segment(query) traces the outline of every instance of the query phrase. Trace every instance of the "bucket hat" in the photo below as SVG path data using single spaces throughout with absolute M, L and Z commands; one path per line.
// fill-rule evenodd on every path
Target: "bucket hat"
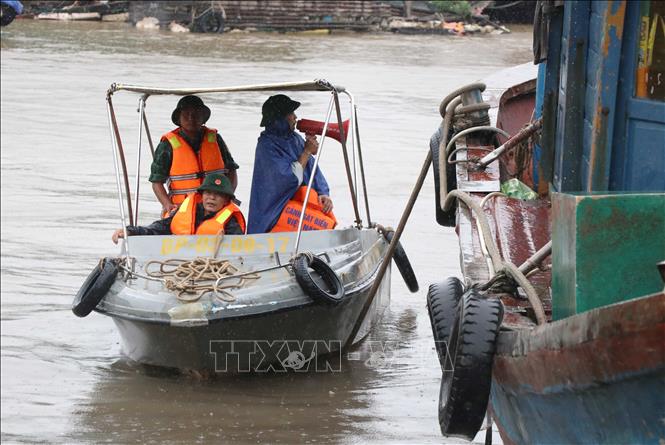
M 264 127 L 279 118 L 283 117 L 296 110 L 301 104 L 300 102 L 292 100 L 287 96 L 283 94 L 277 94 L 269 97 L 264 103 L 262 107 L 262 118 L 260 126 Z
M 211 111 L 198 96 L 190 95 L 183 97 L 179 100 L 177 105 L 173 112 L 171 117 L 172 121 L 175 125 L 180 125 L 180 113 L 182 109 L 189 108 L 197 108 L 203 110 L 203 123 L 207 122 L 211 114 Z
M 197 191 L 202 192 L 206 190 L 229 196 L 233 199 L 235 198 L 233 188 L 229 179 L 225 175 L 216 173 L 212 173 L 206 176 L 202 184 L 198 187 Z

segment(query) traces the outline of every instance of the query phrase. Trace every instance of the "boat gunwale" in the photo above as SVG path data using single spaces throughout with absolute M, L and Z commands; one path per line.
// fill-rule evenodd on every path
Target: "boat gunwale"
M 367 291 L 371 286 L 375 280 L 382 263 L 385 259 L 385 255 L 381 255 L 374 263 L 372 270 L 363 275 L 359 275 L 357 279 L 350 283 L 351 286 L 345 290 L 346 295 L 341 303 L 353 298 L 358 294 Z M 223 320 L 231 320 L 251 317 L 304 307 L 316 303 L 310 296 L 310 301 L 303 303 L 295 303 L 291 305 L 286 305 L 264 311 L 224 316 L 224 308 L 218 311 L 219 315 L 213 318 L 205 318 L 195 319 L 201 322 L 206 320 L 208 324 L 213 324 Z M 369 252 L 375 249 L 381 250 L 381 242 L 385 245 L 386 241 L 380 234 L 372 229 L 357 229 L 351 227 L 344 229 L 358 234 L 357 237 L 348 241 L 345 245 L 361 242 L 360 234 L 357 231 L 370 233 L 376 236 L 366 250 L 362 250 L 362 246 L 357 250 L 360 255 L 356 261 L 360 261 L 369 254 Z M 99 304 L 94 310 L 99 313 L 112 317 L 117 317 L 129 320 L 160 324 L 164 324 L 173 325 L 172 320 L 160 318 L 146 318 L 135 315 L 125 314 L 101 309 Z M 286 263 L 275 267 L 288 268 L 290 264 Z M 291 278 L 287 281 L 295 281 L 295 276 L 290 272 Z M 269 306 L 273 303 L 264 303 L 256 306 Z M 332 245 L 328 248 L 333 249 L 340 247 L 340 245 Z M 328 252 L 324 250 L 320 255 L 324 255 L 329 256 Z M 121 279 L 116 277 L 116 282 Z M 344 267 L 349 266 L 346 263 Z M 303 295 L 308 296 L 306 295 L 303 290 Z
M 608 337 L 621 335 L 625 335 L 629 332 L 638 332 L 642 327 L 665 323 L 665 292 L 659 292 L 596 308 L 567 317 L 563 319 L 551 321 L 545 324 L 529 328 L 499 332 L 496 356 L 522 357 L 532 352 L 542 350 L 554 351 L 566 347 L 573 347 L 604 336 Z M 645 306 L 653 305 L 652 310 L 645 311 Z M 636 320 L 635 314 L 639 315 L 639 321 Z
M 196 321 L 208 321 L 203 325 L 211 325 L 226 321 L 255 318 L 303 308 L 317 304 L 324 304 L 312 299 L 309 301 L 288 306 L 285 306 L 262 312 L 248 313 L 240 315 L 220 316 L 213 318 L 206 318 L 196 319 Z M 118 318 L 130 321 L 151 324 L 156 324 L 167 325 L 175 327 L 197 327 L 201 325 L 173 324 L 171 320 L 150 318 L 146 318 L 125 314 L 115 313 L 102 309 L 98 305 L 93 311 L 114 318 Z M 361 285 L 354 287 L 339 305 L 346 304 L 370 288 L 373 282 L 371 278 L 376 275 L 380 266 L 381 262 L 378 262 L 374 271 L 369 275 L 367 279 L 363 280 Z

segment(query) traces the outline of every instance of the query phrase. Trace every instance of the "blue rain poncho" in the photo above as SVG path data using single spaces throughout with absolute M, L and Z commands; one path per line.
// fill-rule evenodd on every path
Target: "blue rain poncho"
M 292 169 L 292 163 L 298 160 L 304 149 L 304 138 L 291 129 L 286 119 L 282 118 L 270 123 L 259 137 L 256 149 L 248 218 L 247 234 L 268 232 L 276 223 L 287 202 L 295 193 L 301 185 L 307 185 L 313 169 L 314 159 L 310 158 L 303 173 L 303 182 L 299 183 L 297 178 Z M 329 195 L 329 187 L 319 166 L 314 178 L 313 187 L 320 195 Z

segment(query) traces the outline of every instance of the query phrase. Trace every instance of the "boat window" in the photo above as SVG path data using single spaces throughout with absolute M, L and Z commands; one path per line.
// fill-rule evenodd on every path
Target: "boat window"
M 640 37 L 638 43 L 638 60 L 636 78 L 636 97 L 656 100 L 665 101 L 665 2 L 655 1 L 645 1 L 641 3 L 640 16 Z

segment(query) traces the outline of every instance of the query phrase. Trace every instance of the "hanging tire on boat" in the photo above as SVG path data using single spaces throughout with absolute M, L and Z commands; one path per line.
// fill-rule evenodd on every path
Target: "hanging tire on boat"
M 459 308 L 459 316 L 450 337 L 450 357 L 453 367 L 452 371 L 443 371 L 439 399 L 439 422 L 442 434 L 472 440 L 482 425 L 490 396 L 492 366 L 498 335 L 503 314 L 503 307 L 499 299 L 486 299 L 474 292 L 464 296 Z
M 430 139 L 430 149 L 432 156 L 432 166 L 435 188 L 435 213 L 437 223 L 442 226 L 451 227 L 455 227 L 456 211 L 455 206 L 453 206 L 447 211 L 443 211 L 440 206 L 440 178 L 438 164 L 439 166 L 439 147 L 442 137 L 442 129 L 440 126 Z M 456 169 L 454 164 L 446 164 L 447 190 L 451 191 L 457 188 Z
M 332 304 L 336 304 L 342 301 L 345 295 L 343 283 L 339 277 L 325 261 L 314 255 L 306 254 L 301 254 L 294 259 L 293 264 L 293 268 L 296 280 L 306 294 L 316 301 Z M 312 269 L 321 279 L 325 285 L 325 289 L 316 282 L 311 274 L 310 269 Z
M 462 282 L 457 277 L 450 277 L 442 282 L 431 284 L 428 290 L 427 299 L 427 305 L 436 349 L 443 372 L 452 370 L 451 366 L 452 362 L 448 357 L 450 338 L 454 327 L 458 320 L 459 314 L 459 303 L 464 291 Z
M 419 285 L 411 264 L 400 242 L 398 242 L 393 255 L 393 259 L 398 269 L 410 292 L 414 293 L 419 290 Z M 388 243 L 392 242 L 393 237 L 395 232 L 392 230 L 387 230 L 383 232 L 384 236 Z
M 106 294 L 115 280 L 118 272 L 118 266 L 115 260 L 111 258 L 103 258 L 100 262 L 89 275 L 79 290 L 72 305 L 72 312 L 79 317 L 85 317 L 96 307 Z

